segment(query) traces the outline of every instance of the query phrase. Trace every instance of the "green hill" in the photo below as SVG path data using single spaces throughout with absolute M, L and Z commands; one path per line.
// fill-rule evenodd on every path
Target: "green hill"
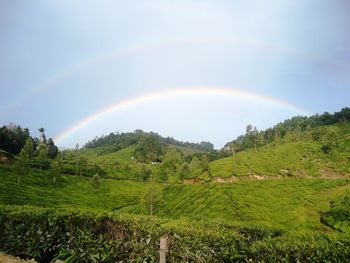
M 132 133 L 120 134 L 113 134 L 107 137 L 98 138 L 87 144 L 84 148 L 77 150 L 67 150 L 63 151 L 59 154 L 62 165 L 62 172 L 72 174 L 80 174 L 88 176 L 92 176 L 96 173 L 105 177 L 123 180 L 127 179 L 141 181 L 176 182 L 180 182 L 193 171 L 198 168 L 202 159 L 208 160 L 208 154 L 216 154 L 210 143 L 203 142 L 199 144 L 179 142 L 171 138 L 163 138 L 154 133 L 145 133 L 141 131 Z M 79 162 L 83 158 L 86 164 L 83 170 L 79 171 Z
M 350 174 L 350 122 L 338 124 L 318 127 L 313 130 L 315 134 L 321 131 L 324 134 L 333 134 L 332 138 L 313 139 L 305 133 L 301 133 L 298 138 L 287 136 L 277 143 L 273 142 L 256 149 L 252 148 L 244 150 L 228 157 L 213 161 L 209 165 L 208 170 L 204 171 L 198 170 L 192 173 L 191 177 L 207 180 L 211 180 L 215 178 L 230 178 L 232 179 L 245 177 L 256 178 L 261 178 L 270 176 L 277 177 L 314 177 L 337 178 L 348 177 Z

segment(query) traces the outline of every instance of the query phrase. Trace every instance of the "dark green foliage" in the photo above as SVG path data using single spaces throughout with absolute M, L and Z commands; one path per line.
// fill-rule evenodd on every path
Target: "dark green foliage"
M 169 144 L 170 145 L 181 147 L 191 148 L 192 149 L 205 152 L 210 152 L 214 151 L 214 146 L 212 143 L 203 141 L 199 143 L 181 142 L 169 137 L 163 139 L 165 143 Z
M 278 237 L 255 242 L 251 247 L 250 253 L 250 257 L 263 262 L 348 262 L 350 254 L 350 239 L 346 236 L 334 236 L 323 233 L 315 232 L 294 232 Z
M 31 157 L 40 155 L 41 147 L 39 146 L 44 145 L 46 149 L 45 157 L 53 159 L 57 156 L 58 152 L 58 148 L 54 143 L 51 137 L 48 141 L 47 141 L 44 133 L 45 129 L 40 127 L 39 131 L 41 132 L 41 141 L 37 138 L 32 138 L 27 128 L 22 129 L 19 125 L 9 124 L 11 125 L 4 126 L 0 128 L 0 149 L 12 154 L 17 155 L 20 153 L 23 147 L 26 147 L 25 150 L 29 155 L 30 159 Z M 41 163 L 42 159 L 42 155 L 40 162 L 37 157 L 33 165 L 34 165 L 48 169 L 49 165 L 45 162 Z
M 64 210 L 42 209 L 30 207 L 0 207 L 0 228 L 2 232 L 0 239 L 0 249 L 11 254 L 29 258 L 33 257 L 41 262 L 49 262 L 56 259 L 60 259 L 69 262 L 158 262 L 159 237 L 167 235 L 169 243 L 169 252 L 166 259 L 170 262 L 188 261 L 203 262 L 235 262 L 239 261 L 266 262 L 322 262 L 326 261 L 339 262 L 345 262 L 350 256 L 349 240 L 344 237 L 310 232 L 286 234 L 278 229 L 262 227 L 243 228 L 220 223 L 214 224 L 198 222 L 194 225 L 192 221 L 178 221 L 141 216 L 122 215 L 110 213 L 96 213 L 73 210 Z
M 148 163 L 153 162 L 157 162 L 159 161 L 161 156 L 165 153 L 165 144 L 156 136 L 152 134 L 146 134 L 148 135 L 144 136 L 136 147 L 134 153 L 137 159 L 141 162 Z
M 136 144 L 140 139 L 142 133 L 144 132 L 136 130 L 135 132 L 123 133 L 120 134 L 119 132 L 115 133 L 111 133 L 108 135 L 94 138 L 92 141 L 87 142 L 84 146 L 85 149 L 94 148 L 114 145 L 114 149 L 111 150 L 116 151 L 127 147 Z
M 124 148 L 137 144 L 141 141 L 146 137 L 151 135 L 164 144 L 173 145 L 173 146 L 189 148 L 200 151 L 206 152 L 210 152 L 214 150 L 212 143 L 208 142 L 193 143 L 185 142 L 178 141 L 171 137 L 164 138 L 156 133 L 152 132 L 148 133 L 141 130 L 135 130 L 134 132 L 124 133 L 111 133 L 106 136 L 97 137 L 91 141 L 87 142 L 83 147 L 88 149 L 91 148 L 114 146 L 109 149 L 112 151 L 117 151 Z
M 327 144 L 325 144 L 321 146 L 321 149 L 323 153 L 328 154 L 331 152 L 331 147 Z
M 10 125 L 4 126 L 0 128 L 0 149 L 2 149 L 12 154 L 19 154 L 22 148 L 25 144 L 26 140 L 30 137 L 28 129 L 22 129 L 20 126 L 11 124 Z
M 235 235 L 225 237 L 220 240 L 220 236 L 211 235 L 210 231 L 202 233 L 198 230 L 191 230 L 191 226 L 185 225 L 176 228 L 171 221 L 157 220 L 153 218 L 124 216 L 109 214 L 101 214 L 72 211 L 59 211 L 30 208 L 10 208 L 2 207 L 0 213 L 0 225 L 2 232 L 0 243 L 0 249 L 8 253 L 25 257 L 33 257 L 41 262 L 48 262 L 54 259 L 61 259 L 67 262 L 123 262 L 136 261 L 140 262 L 147 261 L 158 262 L 158 251 L 159 237 L 165 234 L 169 234 L 170 244 L 170 251 L 168 259 L 172 261 L 182 259 L 203 261 L 207 258 L 216 261 L 215 257 L 221 257 L 215 254 L 224 243 L 234 242 L 236 239 Z M 164 227 L 160 225 L 166 223 Z
M 48 148 L 48 154 L 47 156 L 52 159 L 56 158 L 56 157 L 58 153 L 58 148 L 54 143 L 53 139 L 51 138 L 50 137 L 47 144 Z
M 325 213 L 324 213 L 322 217 L 322 221 L 333 228 L 346 232 L 350 232 L 350 191 L 347 191 L 345 194 L 339 197 L 331 203 L 331 209 Z

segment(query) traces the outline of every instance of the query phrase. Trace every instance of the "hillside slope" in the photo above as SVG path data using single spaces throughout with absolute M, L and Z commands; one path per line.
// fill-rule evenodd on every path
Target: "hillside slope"
M 322 131 L 333 135 L 333 137 L 325 139 L 315 140 L 305 137 L 302 133 L 298 139 L 292 138 L 287 138 L 277 143 L 271 143 L 256 149 L 248 149 L 237 153 L 228 157 L 211 162 L 207 171 L 196 170 L 190 177 L 208 180 L 217 177 L 222 177 L 226 178 L 235 177 L 245 177 L 262 178 L 259 176 L 296 177 L 322 177 L 335 178 L 348 177 L 350 173 L 350 122 L 347 123 L 321 127 Z
M 0 173 L 1 177 L 0 184 L 0 204 L 13 205 L 32 205 L 48 207 L 56 206 L 61 207 L 78 208 L 86 208 L 104 210 L 116 210 L 126 206 L 138 205 L 141 197 L 147 189 L 146 185 L 139 182 L 101 179 L 97 185 L 90 177 L 67 175 L 59 175 L 55 184 L 49 172 L 36 169 L 32 169 L 22 176 L 20 185 L 17 184 L 17 176 L 12 169 L 6 166 L 0 166 Z
M 170 215 L 174 218 L 181 218 L 186 217 L 205 220 L 223 220 L 227 222 L 234 222 L 237 224 L 276 226 L 290 230 L 300 228 L 307 228 L 315 230 L 325 229 L 320 222 L 321 214 L 330 208 L 329 203 L 334 198 L 343 194 L 350 186 L 345 180 L 296 179 L 285 179 L 286 180 L 243 181 L 231 184 L 213 184 L 168 186 L 163 191 L 163 202 L 156 213 L 159 216 L 166 216 Z
M 344 179 L 333 180 L 325 179 L 311 179 L 257 180 L 249 180 L 228 184 L 216 184 L 212 183 L 195 185 L 144 183 L 123 180 L 101 179 L 97 185 L 93 182 L 92 178 L 69 175 L 61 175 L 55 184 L 47 172 L 34 169 L 21 179 L 21 184 L 17 186 L 17 179 L 12 170 L 5 166 L 0 166 L 1 179 L 0 184 L 0 205 L 32 205 L 46 207 L 81 208 L 139 214 L 150 214 L 149 205 L 149 196 L 153 202 L 153 214 L 160 217 L 175 218 L 184 218 L 208 221 L 206 222 L 221 221 L 243 225 L 255 225 L 276 226 L 290 230 L 299 228 L 303 229 L 324 230 L 326 227 L 320 223 L 322 213 L 330 209 L 330 202 L 345 193 L 350 187 L 349 182 Z

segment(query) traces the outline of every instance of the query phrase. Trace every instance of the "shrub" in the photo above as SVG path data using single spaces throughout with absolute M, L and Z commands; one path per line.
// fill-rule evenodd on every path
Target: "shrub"
M 0 206 L 0 250 L 24 258 L 34 258 L 41 262 L 49 262 L 59 259 L 69 262 L 158 262 L 159 238 L 167 235 L 169 243 L 169 252 L 166 259 L 170 262 L 244 262 L 248 261 L 259 262 L 274 262 L 278 261 L 295 262 L 342 262 L 350 258 L 350 244 L 347 238 L 314 232 L 302 233 L 286 233 L 281 230 L 262 226 L 242 227 L 219 223 L 194 222 L 182 220 L 174 220 L 151 217 L 79 210 L 47 209 L 34 207 L 8 206 Z

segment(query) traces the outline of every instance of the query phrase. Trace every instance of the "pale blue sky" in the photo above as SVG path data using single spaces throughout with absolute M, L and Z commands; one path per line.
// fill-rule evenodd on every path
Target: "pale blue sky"
M 103 1 L 48 1 L 0 0 L 0 125 L 13 122 L 29 128 L 35 134 L 38 127 L 46 127 L 48 137 L 54 137 L 93 113 L 119 101 L 159 90 L 192 87 L 229 87 L 288 101 L 313 113 L 327 111 L 332 112 L 349 105 L 350 93 L 350 5 L 348 0 L 233 1 L 187 0 L 178 1 L 174 0 L 153 1 L 149 0 Z M 261 129 L 266 128 L 285 118 L 301 113 L 275 105 L 260 104 L 252 100 L 243 100 L 238 97 L 203 96 L 197 95 L 190 98 L 177 97 L 154 101 L 105 116 L 72 134 L 59 144 L 72 147 L 77 141 L 81 144 L 97 135 L 106 134 L 112 131 L 126 131 L 138 128 L 155 131 L 163 135 L 191 141 L 211 140 L 217 148 L 242 133 L 246 124 L 251 123 Z

